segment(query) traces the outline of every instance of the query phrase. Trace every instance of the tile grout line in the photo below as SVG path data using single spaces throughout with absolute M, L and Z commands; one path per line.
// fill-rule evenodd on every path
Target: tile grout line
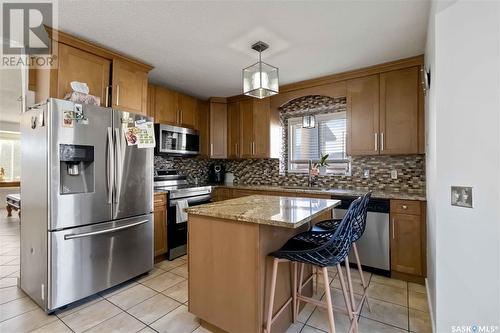
M 182 306 L 185 305 L 181 303 L 179 306 L 174 309 L 173 309 L 166 314 L 163 315 L 154 321 L 149 325 L 148 326 L 150 327 L 157 332 L 158 332 L 157 330 L 150 326 L 152 324 L 160 320 L 166 316 L 170 313 Z M 201 325 L 199 325 L 194 329 L 196 329 Z M 195 318 L 199 319 L 198 317 Z
M 25 311 L 14 316 L 1 320 L 0 319 L 0 323 L 2 323 L 9 320 L 17 317 L 32 311 L 37 309 L 38 307 L 38 306 L 35 302 L 35 304 L 37 308 L 33 308 Z M 2 304 L 0 305 L 5 305 L 12 302 L 20 300 L 26 298 L 28 298 L 28 296 L 27 296 L 12 300 Z
M 122 308 L 117 305 L 106 299 L 108 302 L 112 304 L 139 321 L 152 329 L 157 332 L 159 332 L 153 328 L 148 324 L 144 322 L 143 321 L 132 314 L 128 312 L 128 310 L 152 298 L 160 294 L 174 301 L 179 304 L 179 305 L 174 308 L 151 323 L 151 324 L 155 322 L 179 307 L 183 305 L 183 303 L 179 302 L 176 300 L 152 289 L 146 286 L 144 286 L 156 292 L 156 294 L 136 304 L 128 309 L 127 310 Z M 141 330 L 144 329 L 143 327 Z

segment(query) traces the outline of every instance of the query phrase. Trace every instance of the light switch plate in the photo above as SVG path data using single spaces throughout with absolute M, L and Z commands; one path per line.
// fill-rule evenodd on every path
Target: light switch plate
M 366 178 L 370 178 L 370 170 L 368 169 L 364 169 L 363 172 L 363 177 Z
M 390 175 L 391 175 L 391 179 L 397 179 L 398 177 L 398 175 L 397 170 L 391 170 Z
M 468 208 L 473 208 L 473 204 L 472 187 L 456 186 L 451 186 L 451 204 L 452 206 L 456 206 Z

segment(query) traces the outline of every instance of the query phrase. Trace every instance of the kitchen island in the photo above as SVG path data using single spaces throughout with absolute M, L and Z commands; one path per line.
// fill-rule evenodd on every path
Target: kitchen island
M 267 255 L 278 249 L 291 237 L 310 228 L 312 223 L 340 203 L 338 200 L 258 195 L 244 197 L 188 208 L 188 249 L 189 271 L 189 311 L 199 317 L 203 325 L 212 330 L 239 333 L 261 333 L 263 328 L 271 277 L 272 259 Z M 285 263 L 279 266 L 274 311 L 278 311 L 291 296 L 291 265 Z M 289 305 L 273 324 L 272 332 L 285 332 L 292 322 L 292 309 Z M 312 286 L 310 282 L 305 288 L 305 293 L 312 294 Z M 310 267 L 306 271 L 306 277 L 311 271 Z

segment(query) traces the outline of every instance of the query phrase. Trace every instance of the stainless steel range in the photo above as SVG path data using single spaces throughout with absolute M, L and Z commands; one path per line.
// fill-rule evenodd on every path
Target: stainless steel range
M 189 184 L 185 176 L 179 175 L 176 170 L 162 170 L 155 172 L 154 185 L 155 190 L 165 191 L 167 194 L 167 237 L 168 259 L 172 260 L 187 253 L 187 214 L 183 211 L 186 207 L 199 205 L 212 202 L 212 193 L 212 186 L 203 186 L 195 184 Z

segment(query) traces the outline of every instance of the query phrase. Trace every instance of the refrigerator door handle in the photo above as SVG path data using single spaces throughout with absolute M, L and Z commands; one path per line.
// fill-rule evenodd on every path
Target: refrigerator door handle
M 123 165 L 124 161 L 123 160 L 124 156 L 123 155 L 123 151 L 126 147 L 124 148 L 125 140 L 120 134 L 120 129 L 115 127 L 115 163 L 116 171 L 115 176 L 116 174 L 115 181 L 115 198 L 114 202 L 118 204 L 121 193 L 122 181 Z
M 108 199 L 108 204 L 112 204 L 112 200 L 114 177 L 114 145 L 112 128 L 108 126 L 107 131 L 107 139 L 108 151 L 106 165 L 107 163 L 107 173 L 106 177 L 107 177 Z
M 148 222 L 150 220 L 144 220 L 137 222 L 117 227 L 102 230 L 96 231 L 77 234 L 68 234 L 64 235 L 64 239 L 67 240 L 86 237 L 91 236 L 109 233 L 111 233 L 122 230 L 137 226 Z

